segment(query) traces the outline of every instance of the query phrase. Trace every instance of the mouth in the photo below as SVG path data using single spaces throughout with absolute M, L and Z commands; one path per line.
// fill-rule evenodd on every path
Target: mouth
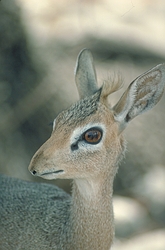
M 62 170 L 56 170 L 58 171 L 48 172 L 41 174 L 41 176 L 47 175 L 61 173 L 65 171 Z
M 57 178 L 56 175 L 64 172 L 64 170 L 56 170 L 58 171 L 46 172 L 41 174 L 40 177 L 44 178 L 45 179 L 56 179 Z

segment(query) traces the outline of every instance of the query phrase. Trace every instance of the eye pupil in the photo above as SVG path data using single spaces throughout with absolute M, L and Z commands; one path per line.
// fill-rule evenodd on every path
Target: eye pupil
M 89 130 L 85 132 L 84 136 L 84 140 L 89 143 L 93 144 L 97 144 L 100 140 L 102 135 L 101 131 L 94 129 L 90 130 Z

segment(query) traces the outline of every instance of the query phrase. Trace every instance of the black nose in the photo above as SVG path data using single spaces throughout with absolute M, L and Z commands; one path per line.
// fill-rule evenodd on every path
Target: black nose
M 37 171 L 33 170 L 32 173 L 34 175 L 36 175 Z

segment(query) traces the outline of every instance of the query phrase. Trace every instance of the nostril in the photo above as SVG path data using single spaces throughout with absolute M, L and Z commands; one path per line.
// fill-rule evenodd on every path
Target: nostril
M 32 171 L 33 176 L 34 175 L 38 172 L 34 170 L 35 171 Z

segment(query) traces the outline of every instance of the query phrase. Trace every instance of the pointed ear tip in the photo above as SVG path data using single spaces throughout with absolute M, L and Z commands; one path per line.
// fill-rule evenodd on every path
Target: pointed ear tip
M 90 49 L 86 48 L 84 48 L 79 52 L 81 53 L 87 51 L 85 52 L 90 52 Z
M 159 69 L 161 72 L 165 74 L 165 63 L 161 63 L 163 64 L 157 64 L 159 65 L 155 66 L 155 69 Z
M 91 57 L 92 54 L 90 50 L 91 49 L 85 48 L 84 48 L 79 52 L 78 57 L 79 58 L 82 56 L 86 55 L 90 55 Z
M 158 66 L 162 68 L 165 69 L 165 63 L 164 62 L 157 65 Z
M 151 69 L 151 73 L 152 71 L 155 72 L 153 71 L 157 72 L 156 71 L 158 72 L 159 71 L 161 75 L 160 74 L 159 86 L 162 85 L 160 86 L 165 86 L 165 63 L 162 63 L 157 65 Z

